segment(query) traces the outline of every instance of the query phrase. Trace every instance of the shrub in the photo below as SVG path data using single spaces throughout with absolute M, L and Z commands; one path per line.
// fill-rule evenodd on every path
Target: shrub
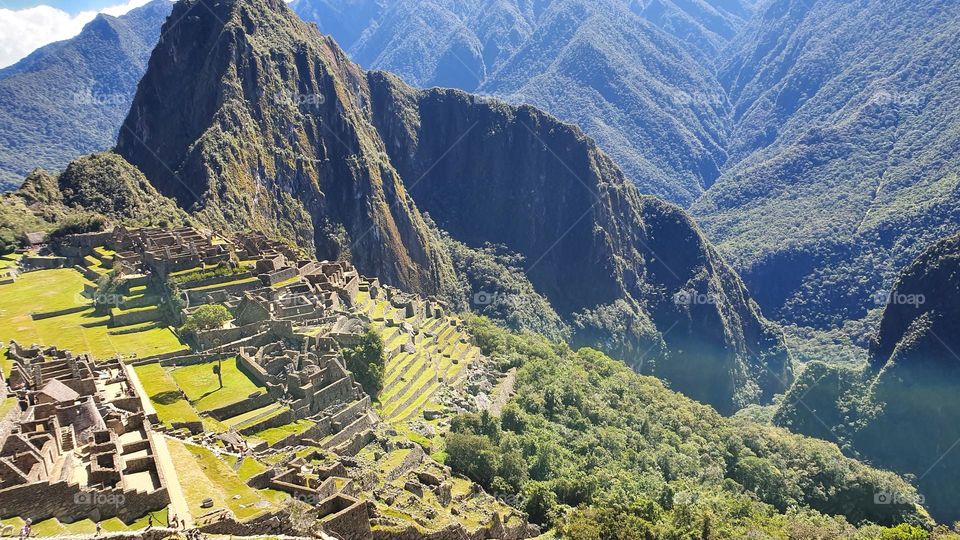
M 195 335 L 200 332 L 213 329 L 220 328 L 227 322 L 234 318 L 225 306 L 218 304 L 209 304 L 198 307 L 188 318 L 180 329 L 182 333 L 190 335 Z
M 342 352 L 345 360 L 347 369 L 352 373 L 355 380 L 360 383 L 366 393 L 374 399 L 378 396 L 383 387 L 384 380 L 385 358 L 384 344 L 380 335 L 375 331 L 368 328 L 361 338 L 359 343 L 351 347 L 344 348 Z

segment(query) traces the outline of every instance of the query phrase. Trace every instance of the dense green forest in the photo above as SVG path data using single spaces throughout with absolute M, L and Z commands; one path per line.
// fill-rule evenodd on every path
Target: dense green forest
M 447 464 L 504 498 L 518 502 L 535 521 L 553 526 L 572 538 L 928 538 L 926 512 L 912 505 L 876 504 L 876 498 L 894 492 L 909 500 L 917 492 L 902 479 L 847 458 L 832 444 L 743 420 L 727 418 L 672 391 L 655 379 L 638 375 L 619 362 L 591 349 L 574 350 L 536 335 L 509 333 L 484 318 L 471 318 L 469 325 L 483 351 L 505 368 L 518 366 L 514 396 L 499 415 L 465 415 L 456 419 L 447 438 Z
M 80 154 L 110 149 L 114 144 L 119 126 L 129 109 L 137 83 L 145 70 L 150 53 L 160 34 L 160 27 L 171 10 L 172 3 L 166 0 L 155 0 L 120 17 L 101 14 L 85 26 L 78 36 L 42 47 L 14 65 L 0 69 L 0 192 L 18 187 L 25 176 L 37 166 L 59 171 Z

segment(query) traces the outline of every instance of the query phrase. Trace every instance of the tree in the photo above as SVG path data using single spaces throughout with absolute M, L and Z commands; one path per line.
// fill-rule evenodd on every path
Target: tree
M 378 332 L 368 328 L 355 346 L 343 348 L 342 352 L 347 368 L 353 375 L 354 379 L 361 384 L 364 390 L 372 399 L 376 398 L 383 387 L 385 356 L 383 340 Z
M 181 328 L 182 333 L 195 335 L 200 332 L 223 327 L 225 323 L 234 318 L 225 306 L 218 304 L 208 304 L 199 307 L 189 316 Z
M 479 435 L 450 432 L 447 436 L 446 441 L 447 463 L 453 469 L 464 474 L 484 487 L 491 487 L 494 479 L 501 467 L 501 458 L 499 449 L 490 442 L 489 438 Z

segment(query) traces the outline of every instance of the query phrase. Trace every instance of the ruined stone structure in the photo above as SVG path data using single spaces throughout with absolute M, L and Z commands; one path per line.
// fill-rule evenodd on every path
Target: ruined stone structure
M 408 439 L 397 443 L 396 422 L 438 414 L 424 409 L 445 388 L 462 385 L 479 352 L 441 302 L 412 295 L 363 277 L 349 263 L 308 260 L 294 248 L 253 232 L 228 239 L 193 229 L 117 229 L 69 236 L 53 245 L 58 256 L 88 277 L 87 296 L 96 299 L 107 275 L 120 303 L 109 310 L 112 327 L 162 320 L 157 302 L 180 295 L 179 318 L 190 317 L 201 304 L 221 304 L 233 318 L 222 327 L 189 334 L 192 349 L 144 358 L 99 362 L 61 350 L 11 345 L 12 368 L 7 382 L 22 411 L 9 435 L 0 431 L 0 518 L 16 516 L 37 521 L 53 517 L 65 522 L 118 516 L 128 522 L 171 503 L 163 469 L 156 458 L 168 455 L 162 436 L 236 456 L 237 469 L 251 456 L 266 467 L 245 481 L 250 487 L 288 492 L 295 501 L 308 504 L 316 535 L 342 539 L 400 539 L 421 534 L 407 522 L 380 513 L 377 506 L 403 500 L 406 508 L 435 514 L 431 500 L 450 510 L 452 502 L 484 518 L 478 530 L 450 525 L 430 533 L 437 539 L 530 536 L 523 519 L 503 524 L 488 497 L 472 493 L 452 495 L 449 470 L 428 467 L 428 455 Z M 159 364 L 171 376 L 180 369 L 203 364 L 220 369 L 222 362 L 233 362 L 255 388 L 206 408 L 197 407 L 190 419 L 161 419 L 133 369 Z M 397 368 L 383 388 L 393 390 L 392 405 L 372 408 L 371 400 L 347 368 L 342 350 L 359 342 L 370 327 L 380 334 L 388 361 L 396 359 Z M 205 532 L 230 534 L 293 533 L 288 508 L 242 521 L 224 507 L 212 508 L 193 523 Z M 409 454 L 383 473 L 371 474 L 369 456 L 409 450 Z M 195 405 L 202 400 L 178 383 L 179 397 Z M 6 503 L 10 500 L 40 500 L 43 504 Z
M 0 444 L 0 515 L 0 519 L 18 516 L 36 521 L 52 518 L 65 522 L 87 519 L 99 520 L 114 517 L 130 522 L 150 511 L 164 508 L 169 502 L 165 481 L 154 459 L 156 455 L 153 429 L 132 386 L 131 377 L 135 377 L 127 366 L 116 360 L 96 364 L 87 356 L 78 356 L 53 348 L 23 347 L 13 341 L 7 354 L 12 366 L 8 381 L 9 391 L 15 395 L 22 413 L 16 425 Z

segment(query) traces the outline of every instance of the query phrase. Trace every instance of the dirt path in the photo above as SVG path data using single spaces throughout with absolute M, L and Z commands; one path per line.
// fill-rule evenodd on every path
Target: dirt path
M 192 527 L 193 521 L 188 505 L 166 442 L 166 437 L 153 431 L 152 436 L 157 454 L 154 458 L 158 468 L 166 483 L 170 501 L 171 513 L 176 515 L 181 523 L 185 524 L 186 528 Z
M 492 415 L 497 416 L 501 414 L 503 408 L 512 396 L 516 380 L 517 368 L 511 368 L 493 391 L 491 403 L 489 411 Z

